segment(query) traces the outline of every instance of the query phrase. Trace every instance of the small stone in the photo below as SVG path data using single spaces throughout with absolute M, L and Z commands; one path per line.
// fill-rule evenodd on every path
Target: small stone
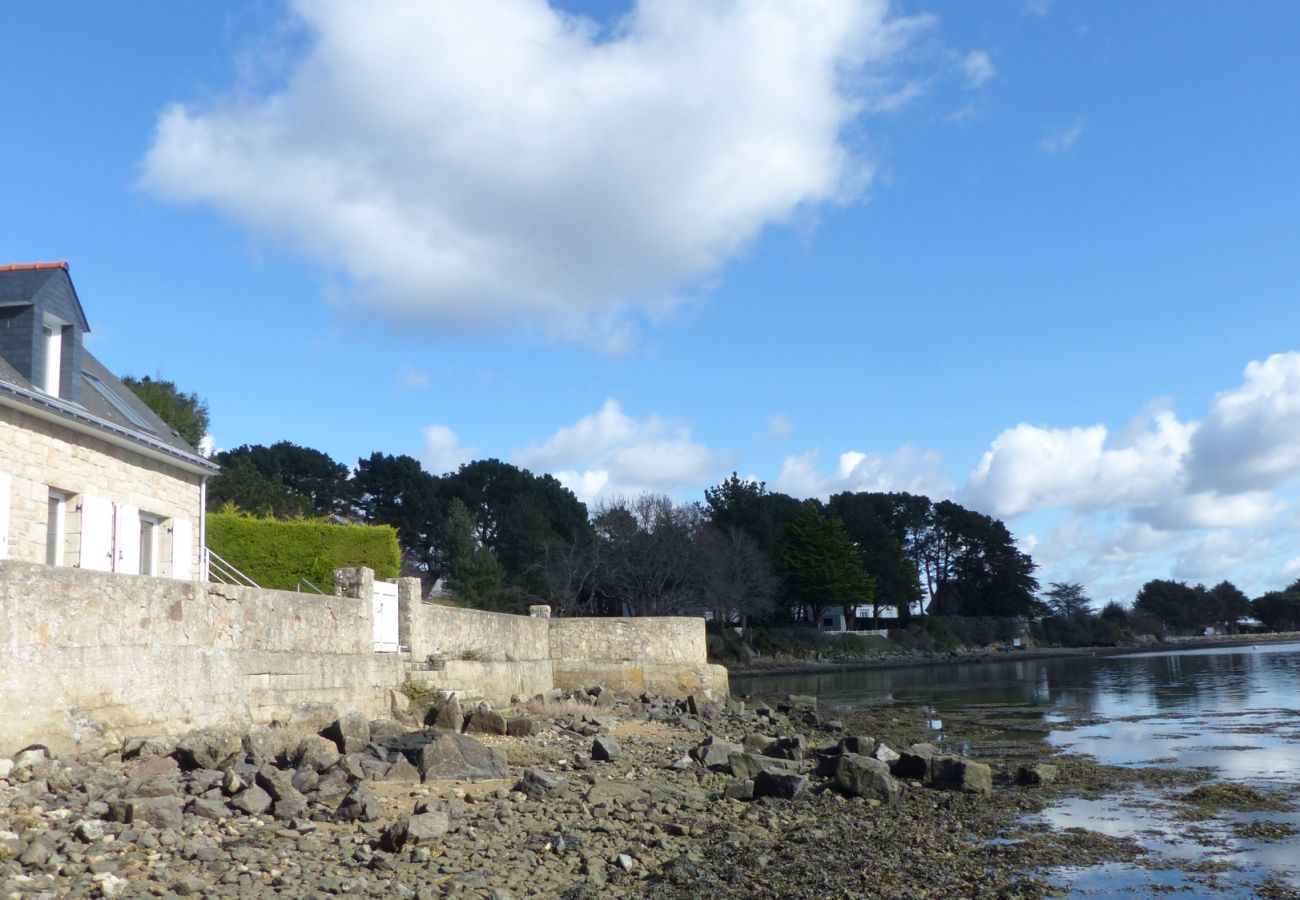
M 619 853 L 616 859 L 617 865 L 625 872 L 631 872 L 635 867 L 636 863 L 633 857 L 625 853 Z

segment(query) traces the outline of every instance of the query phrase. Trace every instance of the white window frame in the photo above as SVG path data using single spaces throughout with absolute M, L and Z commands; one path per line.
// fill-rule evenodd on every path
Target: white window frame
M 46 542 L 46 564 L 60 566 L 65 564 L 65 548 L 67 537 L 67 507 L 69 496 L 66 492 L 51 488 L 48 495 Z
M 45 362 L 43 376 L 43 391 L 53 396 L 60 396 L 63 334 L 65 324 L 61 320 L 47 314 L 43 323 L 43 336 L 45 344 Z
M 153 576 L 157 576 L 159 572 L 159 559 L 161 523 L 161 518 L 155 515 L 141 512 L 139 516 L 139 536 L 140 544 L 138 568 L 139 574 Z

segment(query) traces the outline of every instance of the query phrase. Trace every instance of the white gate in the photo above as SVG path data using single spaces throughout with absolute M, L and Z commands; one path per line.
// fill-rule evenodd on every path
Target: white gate
M 400 651 L 399 638 L 398 589 L 396 583 L 378 582 L 374 583 L 373 600 L 373 633 L 374 651 L 379 652 L 396 652 Z

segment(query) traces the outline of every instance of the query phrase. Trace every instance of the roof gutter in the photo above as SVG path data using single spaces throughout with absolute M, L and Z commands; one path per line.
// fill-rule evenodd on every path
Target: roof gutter
M 167 463 L 191 474 L 208 476 L 221 471 L 219 466 L 199 456 L 182 451 L 165 443 L 90 414 L 64 401 L 0 381 L 0 403 L 43 420 L 57 424 L 86 435 L 102 439 L 111 444 L 131 450 L 149 458 Z

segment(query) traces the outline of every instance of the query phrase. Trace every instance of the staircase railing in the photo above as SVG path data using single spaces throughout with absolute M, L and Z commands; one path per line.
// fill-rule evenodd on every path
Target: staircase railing
M 203 556 L 204 568 L 207 581 L 229 585 L 238 585 L 257 588 L 262 587 L 247 575 L 209 548 L 205 547 Z

